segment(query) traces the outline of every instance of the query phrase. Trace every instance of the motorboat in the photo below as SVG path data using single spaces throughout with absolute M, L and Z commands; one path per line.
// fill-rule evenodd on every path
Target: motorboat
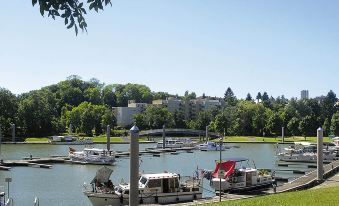
M 192 140 L 188 139 L 173 139 L 169 138 L 165 140 L 165 148 L 178 148 L 187 147 L 191 147 L 195 144 L 194 143 Z M 163 148 L 163 141 L 159 141 L 158 143 L 157 141 L 157 146 L 155 147 L 159 148 Z
M 211 141 L 201 144 L 197 145 L 196 148 L 202 151 L 225 151 L 223 150 L 228 149 L 230 148 L 223 145 L 219 146 L 221 145 L 215 142 L 209 142 Z
M 230 158 L 221 161 L 216 161 L 216 166 L 215 170 L 211 173 L 210 184 L 211 182 L 211 187 L 217 191 L 220 191 L 220 184 L 221 186 L 221 192 L 239 192 L 243 191 L 254 190 L 262 188 L 271 187 L 274 182 L 274 173 L 270 174 L 265 170 L 259 170 L 249 165 L 249 159 L 240 157 Z
M 295 144 L 283 149 L 283 151 L 278 151 L 277 156 L 280 161 L 297 162 L 316 162 L 317 160 L 317 145 L 313 143 L 303 142 L 295 142 Z M 323 150 L 323 160 L 335 160 L 337 155 L 335 150 L 334 150 L 327 148 Z
M 148 174 L 141 174 L 139 181 L 139 200 L 140 204 L 165 204 L 181 202 L 190 202 L 196 199 L 202 199 L 202 183 L 201 179 L 194 177 L 186 178 L 175 173 L 163 172 L 164 173 Z M 95 177 L 90 185 L 84 185 L 85 189 L 84 193 L 89 199 L 93 206 L 105 206 L 109 205 L 120 206 L 129 204 L 129 194 L 130 184 L 122 182 L 115 187 L 109 179 L 113 171 L 106 167 L 102 167 L 97 172 Z
M 85 149 L 81 151 L 77 151 L 73 148 L 69 147 L 69 160 L 75 163 L 88 164 L 97 164 L 110 165 L 114 164 L 115 160 L 115 153 L 112 151 L 108 151 L 104 149 L 94 148 L 85 148 Z
M 73 136 L 51 136 L 49 142 L 51 143 L 49 144 L 64 145 L 86 145 L 93 144 L 93 141 L 90 139 L 79 139 Z

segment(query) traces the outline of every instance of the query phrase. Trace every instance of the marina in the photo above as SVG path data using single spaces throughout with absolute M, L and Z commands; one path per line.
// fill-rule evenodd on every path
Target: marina
M 3 151 L 5 167 L 12 167 L 9 171 L 5 170 L 0 173 L 0 179 L 10 176 L 14 179 L 11 185 L 11 196 L 15 199 L 18 204 L 27 200 L 31 201 L 36 196 L 40 197 L 40 204 L 44 205 L 47 201 L 51 206 L 58 205 L 59 198 L 49 196 L 46 192 L 52 186 L 56 189 L 55 193 L 61 195 L 66 204 L 84 205 L 87 206 L 92 205 L 82 193 L 84 189 L 82 185 L 92 179 L 100 165 L 77 164 L 73 164 L 68 160 L 67 155 L 69 149 L 67 145 L 33 145 L 7 144 L 2 146 Z M 246 144 L 226 144 L 232 148 L 221 152 L 224 158 L 238 156 L 251 156 L 255 162 L 257 168 L 268 168 L 275 171 L 276 179 L 280 181 L 276 191 L 279 192 L 296 189 L 296 185 L 302 185 L 302 187 L 308 187 L 314 184 L 314 176 L 308 177 L 313 168 L 309 168 L 310 163 L 278 162 L 275 156 L 275 146 L 271 144 Z M 155 144 L 140 144 L 140 172 L 145 173 L 152 173 L 162 171 L 174 171 L 181 175 L 192 176 L 195 168 L 215 168 L 214 160 L 219 159 L 219 151 L 200 151 L 193 148 L 161 149 L 154 149 Z M 128 174 L 129 154 L 128 149 L 130 145 L 112 144 L 110 148 L 116 152 L 116 165 L 108 167 L 113 169 L 112 180 L 117 183 L 129 180 Z M 207 198 L 212 202 L 215 194 L 210 186 L 208 181 L 204 180 L 203 198 Z M 246 198 L 255 195 L 226 194 L 224 198 L 230 199 L 235 198 Z M 29 190 L 24 194 L 20 193 L 21 189 L 30 185 L 34 185 L 33 190 Z M 327 174 L 336 170 L 337 166 L 332 170 L 332 163 L 326 166 Z M 282 185 L 284 181 L 296 179 L 294 182 Z M 85 146 L 78 145 L 74 146 L 77 150 L 81 150 Z M 92 145 L 97 148 L 104 148 L 106 145 Z M 305 173 L 306 177 L 298 178 Z M 60 191 L 67 190 L 66 194 Z M 9 159 L 16 159 L 16 161 L 10 161 Z M 203 202 L 208 200 L 201 200 L 197 202 Z M 39 167 L 42 165 L 46 165 L 46 167 Z M 176 158 L 179 154 L 180 159 Z M 268 193 L 273 192 L 271 189 Z M 37 167 L 42 169 L 34 169 Z

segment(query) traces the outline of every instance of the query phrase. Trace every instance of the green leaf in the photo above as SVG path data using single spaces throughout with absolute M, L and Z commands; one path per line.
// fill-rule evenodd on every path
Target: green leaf
M 81 2 L 78 6 L 78 8 L 82 8 L 83 4 L 83 2 Z
M 42 5 L 40 5 L 40 12 L 43 17 L 44 15 L 44 9 Z
M 68 18 L 65 18 L 65 25 L 69 24 L 68 23 Z
M 67 26 L 67 29 L 71 29 L 69 28 L 73 27 L 74 24 L 74 20 L 70 21 L 72 22 Z
M 32 0 L 32 4 L 34 7 L 37 2 L 37 0 Z
M 91 10 L 95 7 L 95 3 L 91 3 L 93 4 L 90 4 L 89 9 L 90 10 Z
M 76 37 L 78 34 L 78 29 L 76 25 L 74 25 L 75 27 Z

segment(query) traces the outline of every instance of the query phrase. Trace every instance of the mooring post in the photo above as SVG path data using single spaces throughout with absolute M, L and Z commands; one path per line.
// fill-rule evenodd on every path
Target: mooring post
M 138 206 L 139 194 L 139 130 L 138 128 L 135 124 L 130 130 L 130 136 L 131 134 L 130 143 L 130 186 L 129 205 L 132 206 Z
M 282 142 L 284 142 L 284 127 L 282 127 Z
M 106 135 L 107 139 L 107 151 L 110 151 L 110 125 L 107 125 Z
M 163 126 L 162 136 L 163 138 L 163 149 L 167 148 L 166 147 L 166 141 L 165 128 L 165 123 Z
M 206 126 L 206 135 L 205 133 L 206 137 L 206 143 L 208 140 L 208 126 Z
M 323 130 L 322 128 L 318 128 L 317 133 L 317 179 L 318 181 L 322 181 L 323 179 Z
M 15 124 L 13 124 L 15 123 L 11 124 L 12 130 L 12 142 L 15 142 Z

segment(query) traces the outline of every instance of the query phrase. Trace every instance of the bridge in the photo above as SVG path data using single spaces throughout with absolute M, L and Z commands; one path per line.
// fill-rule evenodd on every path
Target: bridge
M 206 135 L 206 131 L 202 130 L 184 129 L 173 129 L 167 128 L 169 129 L 165 129 L 165 134 L 168 135 L 174 135 L 179 136 L 177 135 L 188 136 L 201 136 L 205 137 Z M 161 136 L 163 132 L 163 129 L 156 129 L 152 130 L 147 130 L 141 131 L 139 135 L 142 136 Z M 218 133 L 212 132 L 208 132 L 208 136 L 211 138 L 219 138 L 221 137 Z

